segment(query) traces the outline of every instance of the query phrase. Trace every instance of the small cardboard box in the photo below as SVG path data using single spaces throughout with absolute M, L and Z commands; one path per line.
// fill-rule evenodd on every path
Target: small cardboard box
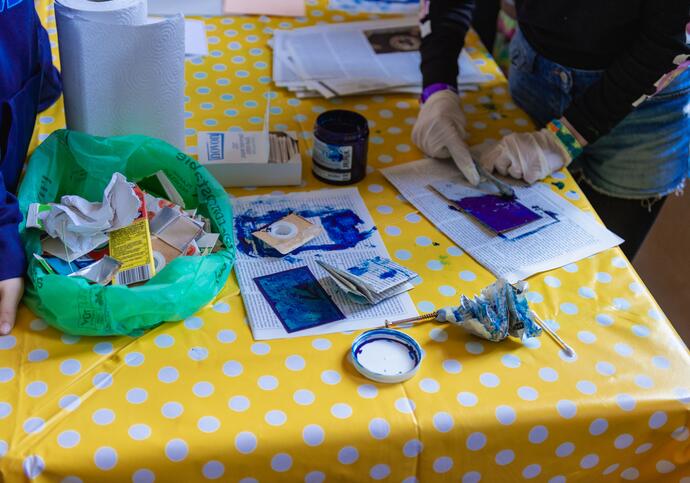
M 258 161 L 254 155 L 256 151 L 252 135 L 261 133 L 259 131 L 242 133 L 224 132 L 198 132 L 198 159 L 224 187 L 283 186 L 293 186 L 300 185 L 302 180 L 302 160 L 299 149 L 285 162 L 279 163 Z M 296 141 L 297 137 L 295 132 L 290 131 L 283 133 Z M 238 137 L 242 134 L 241 139 L 232 139 Z

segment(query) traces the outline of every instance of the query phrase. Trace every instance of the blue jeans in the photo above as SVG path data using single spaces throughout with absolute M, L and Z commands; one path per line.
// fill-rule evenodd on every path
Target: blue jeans
M 630 199 L 657 199 L 682 188 L 690 170 L 690 70 L 686 70 L 662 91 L 644 102 L 634 110 L 608 134 L 588 146 L 570 167 L 571 171 L 578 173 L 598 192 L 612 197 Z M 537 53 L 518 30 L 510 45 L 510 91 L 515 103 L 530 115 L 540 127 L 555 118 L 559 118 L 574 98 L 581 96 L 589 86 L 603 76 L 603 71 L 573 69 L 548 60 Z

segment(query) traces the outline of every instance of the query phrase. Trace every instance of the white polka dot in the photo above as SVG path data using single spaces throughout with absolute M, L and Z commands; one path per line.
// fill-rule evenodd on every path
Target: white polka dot
M 466 270 L 464 270 L 460 272 L 459 276 L 461 280 L 469 282 L 474 281 L 477 277 L 477 276 L 474 272 Z
M 410 458 L 418 456 L 422 452 L 423 448 L 422 442 L 416 439 L 412 439 L 407 441 L 403 447 L 403 453 L 406 457 Z
M 322 483 L 325 481 L 326 477 L 325 473 L 324 473 L 320 471 L 312 471 L 305 476 L 305 483 Z
M 474 355 L 478 355 L 484 352 L 484 347 L 482 343 L 477 341 L 470 341 L 465 344 L 465 348 L 467 352 Z
M 523 340 L 523 346 L 530 349 L 539 349 L 541 346 L 541 342 L 539 338 L 533 337 L 535 338 L 528 338 Z
M 124 359 L 125 364 L 131 367 L 137 367 L 141 366 L 144 362 L 145 358 L 143 354 L 139 352 L 131 352 L 126 355 Z
M 633 349 L 628 345 L 624 343 L 619 343 L 615 344 L 614 349 L 619 355 L 626 357 L 630 357 L 633 353 Z
M 574 315 L 578 313 L 578 306 L 572 303 L 563 303 L 561 304 L 560 305 L 560 309 L 566 314 L 570 315 Z
M 271 467 L 274 471 L 279 472 L 285 472 L 289 470 L 292 466 L 292 457 L 286 453 L 279 453 L 274 456 L 271 461 Z
M 522 474 L 523 478 L 527 479 L 531 479 L 536 477 L 537 476 L 541 473 L 541 469 L 540 465 L 536 464 L 532 464 L 530 465 L 529 465 L 523 469 Z
M 635 399 L 631 396 L 627 394 L 620 394 L 616 396 L 616 403 L 622 410 L 627 411 L 631 411 L 635 408 L 636 404 Z
M 220 427 L 220 421 L 216 417 L 212 416 L 202 416 L 198 421 L 197 426 L 199 430 L 205 433 L 211 433 L 217 431 Z
M 649 376 L 643 375 L 637 375 L 634 380 L 636 385 L 641 388 L 646 389 L 650 389 L 654 387 L 654 382 Z
M 527 300 L 531 303 L 540 303 L 544 301 L 543 297 L 540 293 L 533 291 L 529 291 L 525 296 Z
M 603 376 L 610 376 L 616 373 L 616 369 L 614 365 L 608 362 L 604 361 L 599 361 L 595 367 L 597 372 Z
M 461 372 L 462 368 L 462 364 L 458 361 L 454 359 L 448 359 L 443 361 L 442 366 L 445 371 L 450 374 L 456 374 Z
M 627 262 L 621 257 L 615 257 L 611 262 L 614 267 L 619 268 L 626 268 L 627 266 Z
M 616 438 L 614 442 L 614 446 L 618 449 L 624 449 L 632 445 L 632 444 L 634 440 L 632 435 L 628 434 L 621 434 Z
M 505 354 L 501 359 L 502 364 L 505 366 L 509 368 L 516 368 L 520 367 L 521 363 L 521 361 L 519 357 L 513 354 Z
M 273 376 L 269 375 L 265 375 L 258 378 L 258 384 L 261 389 L 266 390 L 273 390 L 277 388 L 279 383 L 277 379 Z
M 156 480 L 156 476 L 152 471 L 145 468 L 135 471 L 132 475 L 132 483 L 154 483 Z
M 658 429 L 664 426 L 667 422 L 668 418 L 665 412 L 661 411 L 656 411 L 650 416 L 648 424 L 651 429 Z
M 661 460 L 656 463 L 656 468 L 658 472 L 664 474 L 669 473 L 675 470 L 676 466 L 671 462 L 667 460 Z
M 168 384 L 173 383 L 179 379 L 179 373 L 177 369 L 171 366 L 167 366 L 160 369 L 158 373 L 158 379 L 162 382 Z
M 481 480 L 481 475 L 479 472 L 475 471 L 471 471 L 466 473 L 465 473 L 462 478 L 462 483 L 479 483 Z
M 480 374 L 480 383 L 486 387 L 492 388 L 496 387 L 500 384 L 500 380 L 498 376 L 492 373 L 487 373 Z
M 195 384 L 192 390 L 195 396 L 203 398 L 209 397 L 214 393 L 215 389 L 212 383 L 206 381 L 202 381 Z
M 369 191 L 373 193 L 381 193 L 383 190 L 383 186 L 382 186 L 378 184 L 371 184 L 367 187 L 368 191 Z
M 601 325 L 607 327 L 612 325 L 614 321 L 613 317 L 607 314 L 598 314 L 596 317 L 596 321 Z
M 232 360 L 224 363 L 223 368 L 223 372 L 226 376 L 231 377 L 235 377 L 240 375 L 243 371 L 243 367 L 241 363 L 237 361 Z
M 475 406 L 478 402 L 478 398 L 474 393 L 468 392 L 460 392 L 457 396 L 458 403 L 466 407 L 471 407 Z
M 437 473 L 441 474 L 446 473 L 453 467 L 453 462 L 452 458 L 445 456 L 436 459 L 433 464 L 433 470 Z
M 453 287 L 449 285 L 442 285 L 438 287 L 438 290 L 440 294 L 447 297 L 451 297 L 456 295 L 456 289 Z
M 49 354 L 46 350 L 42 349 L 36 349 L 29 352 L 28 356 L 28 360 L 31 362 L 38 362 L 46 360 L 49 356 Z
M 64 396 L 60 399 L 59 404 L 60 408 L 64 409 L 71 412 L 77 409 L 81 404 L 81 398 L 73 394 L 69 394 Z
M 184 320 L 184 326 L 188 329 L 193 330 L 197 330 L 203 327 L 204 323 L 202 319 L 198 317 L 190 317 Z
M 26 391 L 27 395 L 34 398 L 43 396 L 47 392 L 48 388 L 47 384 L 42 381 L 36 381 L 29 383 L 26 387 Z
M 112 374 L 106 372 L 102 372 L 97 374 L 93 377 L 92 384 L 98 389 L 105 389 L 111 386 L 113 382 L 113 378 Z
M 677 428 L 671 433 L 671 437 L 677 441 L 682 442 L 688 440 L 690 437 L 690 431 L 687 427 L 683 426 L 681 426 Z
M 377 212 L 378 212 L 382 214 L 390 214 L 393 212 L 393 208 L 387 205 L 380 205 L 376 207 Z
M 304 442 L 309 446 L 317 446 L 323 443 L 325 437 L 325 433 L 322 427 L 315 424 L 311 424 L 304 427 L 302 434 Z
M 444 329 L 438 328 L 434 328 L 429 331 L 430 338 L 436 342 L 445 342 L 448 338 L 448 334 L 446 330 Z
M 543 368 L 539 369 L 539 376 L 543 381 L 548 382 L 554 382 L 558 380 L 559 376 L 556 370 L 552 368 L 548 367 Z
M 580 467 L 584 469 L 590 469 L 598 465 L 599 461 L 599 456 L 595 454 L 589 454 L 585 456 L 580 460 Z
M 527 386 L 523 386 L 517 389 L 517 393 L 520 398 L 526 401 L 535 401 L 538 397 L 538 392 L 535 388 Z
M 225 467 L 221 462 L 213 460 L 208 462 L 204 465 L 202 469 L 202 473 L 206 479 L 217 479 L 223 476 L 225 471 Z
M 149 438 L 151 434 L 151 429 L 148 425 L 144 424 L 135 424 L 129 427 L 128 433 L 131 438 L 138 441 L 144 440 Z
M 92 420 L 99 425 L 107 425 L 112 423 L 115 419 L 115 414 L 112 410 L 103 408 L 95 411 L 92 416 Z
M 341 380 L 341 376 L 337 371 L 331 370 L 326 370 L 321 373 L 321 379 L 325 384 L 332 385 L 338 384 Z
M 117 453 L 114 448 L 110 447 L 101 447 L 95 452 L 94 459 L 95 464 L 98 468 L 105 471 L 113 469 L 116 466 L 118 458 Z
M 653 446 L 651 443 L 644 443 L 636 448 L 635 450 L 635 454 L 641 454 L 645 453 L 650 450 Z
M 557 447 L 556 451 L 556 455 L 561 458 L 570 456 L 574 451 L 575 450 L 575 446 L 573 443 L 569 442 L 564 442 Z
M 417 304 L 418 309 L 422 312 L 429 313 L 434 311 L 435 310 L 435 306 L 432 302 L 426 301 L 422 301 Z
M 161 412 L 163 416 L 169 419 L 174 419 L 182 415 L 184 411 L 183 405 L 177 402 L 167 402 L 161 407 Z
M 167 458 L 174 462 L 183 461 L 187 457 L 188 453 L 188 445 L 184 440 L 180 439 L 173 439 L 166 444 L 165 451 Z
M 561 282 L 557 277 L 551 276 L 546 276 L 544 279 L 544 283 L 550 287 L 555 288 L 557 288 L 561 286 Z
M 384 439 L 389 436 L 390 430 L 390 425 L 385 419 L 381 418 L 373 418 L 369 424 L 369 431 L 372 437 L 376 439 Z
M 467 448 L 472 451 L 478 451 L 482 449 L 486 444 L 487 440 L 486 435 L 480 432 L 475 432 L 470 434 L 467 438 L 466 443 Z
M 160 348 L 168 348 L 172 346 L 174 344 L 175 340 L 173 337 L 167 334 L 159 334 L 154 340 L 155 345 L 159 347 Z
M 286 414 L 280 410 L 272 410 L 267 412 L 265 416 L 265 420 L 269 425 L 276 426 L 281 426 L 286 423 L 287 418 Z
M 67 359 L 60 363 L 60 372 L 65 375 L 69 376 L 74 375 L 79 372 L 81 368 L 81 364 L 78 360 L 74 359 Z
M 101 342 L 94 345 L 93 350 L 96 353 L 102 355 L 106 355 L 110 354 L 113 350 L 113 348 L 112 343 L 108 342 Z
M 251 345 L 251 352 L 257 355 L 264 355 L 269 353 L 270 351 L 270 345 L 266 343 L 258 342 Z
M 349 418 L 352 414 L 352 408 L 348 405 L 344 403 L 335 403 L 331 408 L 331 414 L 335 417 L 339 419 L 344 419 Z
M 576 416 L 577 410 L 577 406 L 572 401 L 566 400 L 559 400 L 556 407 L 560 416 L 566 419 L 571 419 Z
M 620 310 L 628 310 L 631 306 L 630 302 L 627 299 L 623 298 L 614 298 L 613 301 L 613 305 L 615 309 Z
M 530 430 L 528 438 L 529 441 L 534 444 L 540 444 L 544 442 L 548 436 L 548 430 L 544 425 L 535 426 Z
M 370 470 L 369 474 L 372 479 L 376 480 L 380 480 L 385 478 L 390 475 L 390 467 L 385 464 L 378 464 L 373 466 Z
M 368 384 L 359 385 L 357 390 L 360 397 L 367 399 L 375 398 L 378 394 L 378 389 L 374 385 Z
M 342 464 L 349 465 L 354 463 L 358 460 L 359 456 L 357 449 L 351 446 L 347 446 L 340 449 L 338 453 L 338 461 Z
M 415 408 L 415 403 L 411 399 L 405 398 L 400 398 L 395 401 L 395 409 L 404 414 L 408 414 L 413 412 Z
M 604 433 L 608 428 L 608 423 L 606 419 L 600 418 L 596 418 L 598 419 L 593 420 L 589 427 L 589 433 L 594 436 L 598 436 Z
M 421 390 L 427 393 L 437 393 L 440 389 L 440 385 L 436 380 L 429 378 L 424 378 L 419 382 L 419 386 Z
M 247 431 L 242 431 L 237 434 L 235 438 L 235 447 L 237 451 L 243 454 L 248 454 L 253 453 L 257 446 L 257 439 L 255 435 L 251 432 Z
M 652 358 L 652 362 L 654 366 L 660 369 L 669 369 L 671 364 L 670 363 L 670 362 L 666 357 L 662 356 L 655 356 Z
M 602 473 L 604 475 L 608 475 L 612 473 L 617 470 L 620 465 L 621 464 L 615 463 L 606 468 Z
M 147 400 L 148 394 L 146 390 L 142 388 L 133 388 L 127 392 L 126 397 L 127 401 L 132 404 L 141 404 Z
M 578 339 L 582 342 L 586 344 L 592 344 L 596 342 L 597 338 L 593 333 L 589 331 L 584 330 L 578 332 Z
M 215 312 L 222 313 L 226 313 L 230 312 L 231 308 L 230 305 L 224 302 L 219 302 L 215 304 L 214 304 L 212 308 Z
M 626 469 L 621 472 L 621 478 L 625 479 L 626 480 L 636 480 L 639 476 L 639 472 L 636 468 L 632 467 Z
M 496 408 L 495 413 L 497 419 L 501 424 L 506 425 L 510 425 L 514 423 L 516 419 L 516 414 L 515 410 L 511 407 L 506 405 L 501 405 Z
M 41 474 L 45 468 L 45 462 L 40 456 L 36 455 L 29 455 L 24 459 L 22 464 L 24 472 L 27 478 L 34 479 L 41 475 Z
M 515 452 L 509 449 L 505 449 L 498 452 L 495 457 L 495 461 L 497 465 L 503 466 L 507 465 L 513 462 L 515 458 Z
M 461 256 L 463 253 L 461 249 L 459 247 L 455 246 L 449 246 L 446 251 L 449 255 L 454 257 Z
M 317 338 L 312 342 L 312 346 L 317 350 L 324 351 L 330 349 L 331 345 L 332 345 L 330 341 L 327 339 L 321 338 Z
M 41 432 L 45 427 L 45 422 L 42 418 L 36 417 L 30 417 L 24 422 L 23 426 L 23 430 L 28 434 L 32 434 Z
M 595 299 L 596 297 L 596 293 L 592 288 L 588 287 L 581 287 L 578 289 L 578 293 L 582 298 L 589 299 Z
M 578 391 L 584 394 L 588 395 L 592 395 L 597 392 L 597 388 L 595 384 L 590 381 L 585 380 L 581 380 L 576 383 L 576 387 Z
M 191 347 L 188 352 L 188 356 L 191 360 L 196 361 L 201 361 L 207 359 L 208 355 L 208 349 L 201 347 Z
M 454 422 L 453 418 L 449 413 L 445 412 L 437 412 L 433 417 L 433 424 L 436 430 L 443 433 L 450 431 L 454 427 Z
M 14 348 L 16 344 L 16 337 L 12 335 L 7 335 L 3 336 L 0 336 L 0 350 L 8 350 Z
M 662 313 L 657 309 L 656 308 L 652 308 L 647 312 L 649 317 L 656 321 L 661 321 L 664 317 Z
M 293 399 L 296 403 L 304 406 L 312 404 L 315 400 L 315 396 L 313 392 L 309 390 L 304 389 L 296 390 L 293 395 Z
M 232 330 L 226 329 L 224 330 L 220 330 L 217 335 L 217 338 L 219 342 L 227 344 L 230 343 L 234 342 L 236 339 L 236 335 L 234 331 Z

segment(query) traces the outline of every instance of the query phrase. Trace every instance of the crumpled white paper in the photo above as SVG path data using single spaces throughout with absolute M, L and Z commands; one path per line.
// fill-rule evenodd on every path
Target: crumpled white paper
M 108 240 L 107 232 L 129 225 L 138 217 L 138 213 L 141 203 L 132 186 L 122 174 L 114 173 L 109 183 L 105 188 L 102 202 L 90 202 L 79 196 L 73 195 L 62 196 L 60 204 L 54 204 L 44 220 L 44 229 L 49 236 L 60 239 L 70 252 L 81 253 L 87 253 Z

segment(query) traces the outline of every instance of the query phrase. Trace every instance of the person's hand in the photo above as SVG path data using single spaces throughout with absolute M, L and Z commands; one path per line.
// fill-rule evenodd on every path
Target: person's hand
M 0 335 L 5 335 L 9 334 L 15 324 L 17 308 L 22 296 L 24 288 L 24 283 L 23 278 L 12 278 L 0 281 Z
M 477 185 L 481 181 L 465 141 L 465 117 L 460 105 L 459 95 L 450 90 L 443 90 L 434 93 L 426 100 L 422 106 L 417 120 L 412 131 L 412 139 L 416 146 L 428 156 L 435 158 L 452 158 L 467 180 L 473 185 Z
M 535 132 L 510 134 L 492 147 L 483 152 L 480 158 L 480 164 L 488 171 L 496 171 L 502 175 L 508 175 L 517 179 L 524 179 L 527 183 L 532 184 L 550 175 L 554 172 L 568 165 L 581 150 L 586 141 L 582 140 L 569 125 L 565 128 L 561 121 L 552 121 L 547 127 Z M 561 132 L 557 133 L 560 127 Z

